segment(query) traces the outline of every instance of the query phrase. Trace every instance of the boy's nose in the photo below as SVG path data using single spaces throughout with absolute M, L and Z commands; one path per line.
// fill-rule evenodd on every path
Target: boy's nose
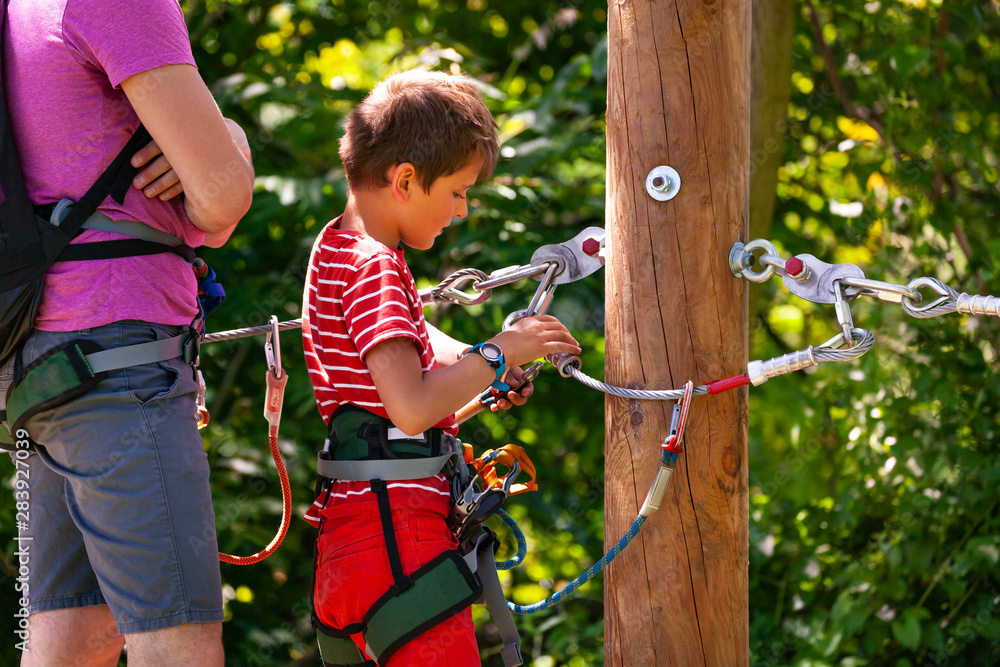
M 458 218 L 465 218 L 468 212 L 467 202 L 465 199 L 461 199 L 455 209 L 453 217 Z

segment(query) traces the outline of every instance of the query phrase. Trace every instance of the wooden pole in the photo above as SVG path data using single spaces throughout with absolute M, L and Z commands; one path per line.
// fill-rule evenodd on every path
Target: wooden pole
M 748 356 L 747 283 L 731 276 L 727 258 L 732 243 L 747 240 L 749 190 L 750 0 L 613 0 L 609 1 L 606 318 L 606 379 L 614 384 L 638 388 L 679 388 L 690 378 L 696 385 L 745 373 Z M 662 506 L 606 574 L 606 664 L 628 666 L 749 665 L 748 586 L 747 392 L 746 388 L 693 400 L 685 448 Z M 631 526 L 654 475 L 673 403 L 632 401 L 609 397 L 606 403 L 606 544 L 613 544 Z M 676 197 L 668 202 L 654 201 L 645 190 L 646 175 L 659 164 L 677 169 L 683 182 Z

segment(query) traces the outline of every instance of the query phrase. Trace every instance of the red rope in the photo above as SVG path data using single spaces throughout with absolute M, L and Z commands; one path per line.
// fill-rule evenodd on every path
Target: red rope
M 264 416 L 270 421 L 269 434 L 269 447 L 280 479 L 282 499 L 282 518 L 278 532 L 268 545 L 262 550 L 255 554 L 243 557 L 235 556 L 219 552 L 219 561 L 236 565 L 250 565 L 258 563 L 270 556 L 282 542 L 290 525 L 292 509 L 291 490 L 287 472 L 278 447 L 278 432 L 284 388 L 288 377 L 283 371 L 280 377 L 268 370 L 267 391 Z

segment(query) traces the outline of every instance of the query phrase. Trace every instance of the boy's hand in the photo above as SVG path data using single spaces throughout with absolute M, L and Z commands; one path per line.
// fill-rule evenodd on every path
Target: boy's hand
M 505 396 L 500 398 L 490 406 L 491 411 L 495 412 L 499 410 L 508 410 L 516 405 L 524 405 L 534 390 L 532 382 L 529 381 L 523 386 L 518 389 L 507 392 Z M 525 372 L 522 368 L 516 366 L 511 368 L 505 381 L 512 387 L 518 387 Z
M 554 317 L 547 315 L 540 315 L 521 319 L 510 328 L 489 340 L 502 348 L 507 368 L 513 368 L 553 353 L 564 353 L 577 354 L 581 352 L 580 346 L 566 328 Z

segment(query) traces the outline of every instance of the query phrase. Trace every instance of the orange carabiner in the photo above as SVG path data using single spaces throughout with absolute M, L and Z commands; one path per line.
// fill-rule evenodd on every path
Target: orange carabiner
M 478 474 L 485 484 L 493 488 L 502 488 L 505 484 L 514 460 L 519 464 L 521 470 L 529 476 L 529 480 L 524 483 L 515 483 L 510 488 L 510 495 L 537 490 L 535 467 L 521 446 L 508 444 L 498 449 L 489 450 L 480 457 L 472 462 Z M 508 468 L 507 476 L 499 477 L 496 470 L 498 464 Z

